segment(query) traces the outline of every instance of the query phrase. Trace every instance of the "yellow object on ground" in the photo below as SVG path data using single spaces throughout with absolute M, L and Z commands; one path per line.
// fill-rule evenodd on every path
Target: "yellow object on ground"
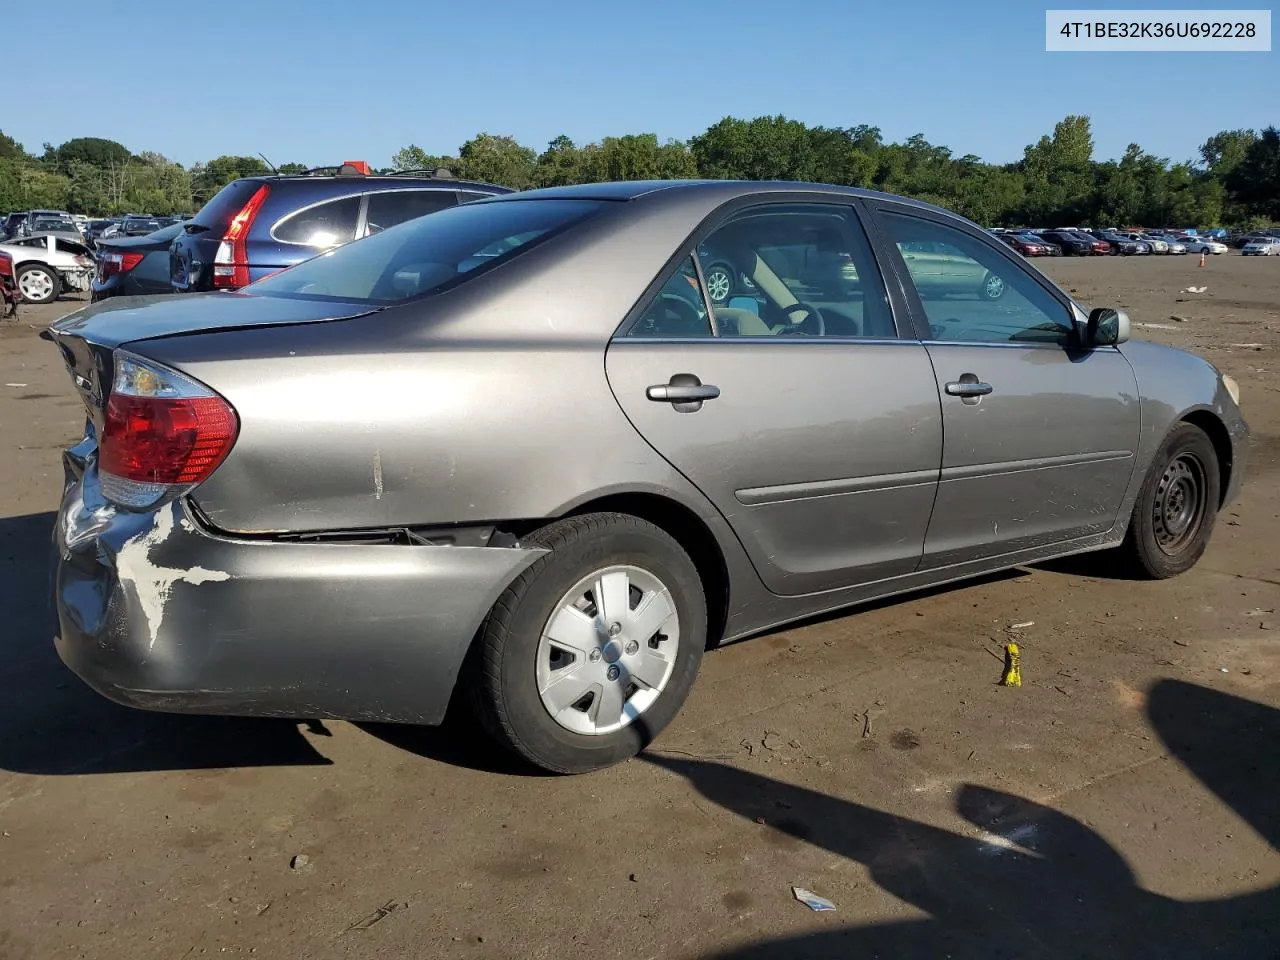
M 1005 665 L 1000 685 L 1017 687 L 1021 686 L 1020 665 L 1020 653 L 1017 643 L 1007 643 L 1005 649 Z

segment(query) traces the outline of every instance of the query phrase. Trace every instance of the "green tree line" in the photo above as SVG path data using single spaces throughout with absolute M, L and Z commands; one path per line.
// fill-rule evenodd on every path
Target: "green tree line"
M 1170 162 L 1131 143 L 1119 160 L 1096 161 L 1089 117 L 1072 114 L 1024 150 L 1021 160 L 995 165 L 971 154 L 960 156 L 918 134 L 900 143 L 886 142 L 877 126 L 815 127 L 781 116 L 723 119 L 689 141 L 661 140 L 655 133 L 629 134 L 579 146 L 567 136 L 556 137 L 540 152 L 504 135 L 481 133 L 461 145 L 455 155 L 431 155 L 414 143 L 402 148 L 383 171 L 446 167 L 460 177 L 503 184 L 518 189 L 612 180 L 690 178 L 818 181 L 876 189 L 938 203 L 986 225 L 1108 224 L 1158 226 L 1254 226 L 1280 221 L 1280 130 L 1223 130 L 1205 139 L 1194 162 Z M 0 211 L 46 206 L 88 213 L 117 213 L 136 210 L 159 214 L 194 211 L 224 184 L 238 177 L 271 172 L 261 159 L 225 155 L 187 169 L 156 153 L 133 154 L 115 141 L 81 137 L 34 156 L 0 133 Z M 305 166 L 291 162 L 278 170 L 299 173 Z

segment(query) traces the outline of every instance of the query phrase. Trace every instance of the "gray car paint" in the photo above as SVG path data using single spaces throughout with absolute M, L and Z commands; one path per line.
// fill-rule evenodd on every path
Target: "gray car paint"
M 1187 414 L 1216 416 L 1231 456 L 1228 496 L 1238 489 L 1247 428 L 1212 366 L 1188 354 L 1133 342 L 1105 350 L 1110 371 L 1094 399 L 1084 378 L 1101 363 L 1020 360 L 1001 373 L 1029 414 L 1005 419 L 1011 433 L 971 431 L 972 448 L 944 461 L 940 398 L 925 372 L 925 347 L 907 333 L 900 342 L 685 345 L 610 342 L 634 309 L 699 237 L 699 224 L 726 204 L 767 197 L 861 203 L 876 194 L 810 185 L 682 182 L 675 184 L 606 184 L 532 192 L 477 203 L 524 202 L 544 195 L 616 198 L 618 208 L 446 293 L 387 309 L 232 293 L 90 307 L 52 332 L 78 370 L 91 370 L 88 405 L 109 374 L 110 348 L 122 344 L 209 383 L 230 400 L 241 417 L 241 433 L 230 456 L 153 546 L 170 570 L 212 569 L 227 578 L 171 581 L 160 623 L 138 635 L 144 605 L 111 572 L 112 551 L 154 535 L 156 519 L 113 513 L 77 547 L 86 556 L 102 544 L 105 557 L 84 581 L 59 580 L 62 656 L 94 682 L 110 670 L 86 653 L 115 636 L 156 645 L 182 660 L 160 683 L 162 706 L 237 713 L 286 713 L 305 704 L 312 714 L 429 722 L 441 713 L 471 636 L 498 591 L 537 555 L 514 546 L 283 544 L 260 535 L 404 526 L 523 527 L 624 493 L 678 504 L 717 543 L 729 583 L 724 641 L 861 601 L 1119 542 L 1147 467 L 1172 423 Z M 1064 449 L 1077 460 L 1051 483 L 1061 503 L 1028 521 L 1026 471 L 1006 470 L 992 487 L 954 472 L 969 465 L 1052 459 Z M 692 416 L 643 400 L 643 387 L 689 369 L 693 360 L 726 392 Z M 960 519 L 933 509 L 937 527 L 925 527 L 923 502 L 941 470 L 951 470 Z M 76 514 L 75 499 L 96 496 L 90 437 L 83 480 L 71 471 L 63 524 Z M 978 535 L 1004 496 L 1012 530 L 993 547 Z M 1142 399 L 1136 436 L 1117 362 L 1128 359 Z M 412 703 L 395 694 L 401 674 L 442 677 Z M 934 565 L 919 570 L 926 529 L 943 531 Z M 1133 463 L 1127 475 L 1087 455 L 1124 449 Z M 144 684 L 136 671 L 106 692 L 126 701 Z M 315 621 L 298 613 L 318 603 L 327 616 L 317 648 Z M 1041 399 L 1031 389 L 1046 374 L 1058 381 L 1053 398 Z M 307 677 L 305 697 L 288 687 L 290 669 Z M 729 352 L 746 346 L 759 361 L 735 361 Z M 901 306 L 892 268 L 886 270 L 897 313 Z M 839 537 L 841 527 L 862 534 L 853 545 Z M 838 447 L 858 435 L 856 458 Z M 339 605 L 325 599 L 346 578 Z M 973 499 L 997 500 L 974 511 Z

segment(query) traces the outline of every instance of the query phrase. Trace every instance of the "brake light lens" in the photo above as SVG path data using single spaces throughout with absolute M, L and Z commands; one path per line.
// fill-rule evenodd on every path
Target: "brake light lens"
M 258 213 L 269 193 L 269 187 L 264 183 L 255 192 L 230 222 L 216 253 L 213 265 L 213 287 L 220 289 L 235 289 L 248 285 L 250 281 L 247 248 L 247 237 Z
M 127 273 L 137 266 L 142 261 L 144 254 L 136 252 L 108 252 L 99 259 L 99 281 L 105 281 L 115 275 Z
M 15 278 L 12 257 L 8 253 L 0 252 L 0 278 L 4 278 L 12 282 Z
M 98 461 L 99 479 L 104 498 L 126 509 L 149 509 L 188 493 L 211 476 L 230 451 L 238 432 L 238 417 L 229 403 L 214 391 L 169 368 L 122 351 L 116 351 L 114 383 L 106 408 Z

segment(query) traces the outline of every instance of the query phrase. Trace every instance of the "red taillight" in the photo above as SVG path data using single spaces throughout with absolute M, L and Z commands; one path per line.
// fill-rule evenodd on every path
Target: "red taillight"
M 4 277 L 13 282 L 15 276 L 12 257 L 6 253 L 0 252 L 0 277 Z
M 250 281 L 247 248 L 247 238 L 257 214 L 269 193 L 269 187 L 263 183 L 230 222 L 216 253 L 213 266 L 213 284 L 214 288 L 234 289 L 248 285 Z
M 103 255 L 99 262 L 99 282 L 104 281 L 114 275 L 130 272 L 143 260 L 144 254 L 137 252 L 128 252 L 122 253 L 110 252 Z
M 97 462 L 104 496 L 123 507 L 147 508 L 184 493 L 207 479 L 228 455 L 238 432 L 238 419 L 231 405 L 213 391 L 168 368 L 119 351 L 115 359 L 116 373 L 106 412 Z

